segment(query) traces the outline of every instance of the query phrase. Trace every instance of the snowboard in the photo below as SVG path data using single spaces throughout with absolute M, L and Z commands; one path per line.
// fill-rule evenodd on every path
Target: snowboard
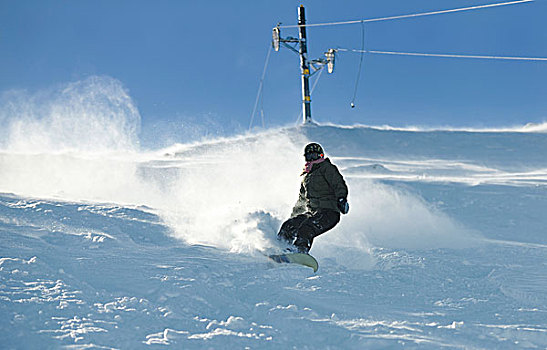
M 269 258 L 277 263 L 288 263 L 299 264 L 305 266 L 311 267 L 315 273 L 318 269 L 318 263 L 316 259 L 312 256 L 308 254 L 302 253 L 286 253 L 284 254 L 267 255 Z

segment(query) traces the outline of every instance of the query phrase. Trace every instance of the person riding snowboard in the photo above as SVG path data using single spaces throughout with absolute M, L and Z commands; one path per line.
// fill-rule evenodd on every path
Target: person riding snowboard
M 334 228 L 340 220 L 340 213 L 347 214 L 350 209 L 347 200 L 348 188 L 342 176 L 335 165 L 330 162 L 329 158 L 325 158 L 323 148 L 318 143 L 310 143 L 305 147 L 304 156 L 306 161 L 298 200 L 289 219 L 283 223 L 278 234 L 278 239 L 286 241 L 294 246 L 297 252 L 306 253 L 310 250 L 314 238 Z

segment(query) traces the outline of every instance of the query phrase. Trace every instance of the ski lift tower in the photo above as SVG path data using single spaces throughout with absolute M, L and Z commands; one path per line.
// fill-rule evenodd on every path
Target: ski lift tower
M 302 85 L 303 111 L 304 123 L 310 123 L 312 119 L 311 118 L 311 98 L 309 88 L 309 78 L 310 72 L 309 67 L 307 61 L 307 45 L 306 38 L 305 15 L 305 10 L 302 4 L 298 9 L 299 38 L 300 42 L 300 50 L 299 52 L 300 58 Z
M 298 19 L 299 37 L 295 38 L 291 37 L 281 38 L 280 33 L 280 24 L 273 28 L 272 43 L 275 51 L 279 51 L 280 45 L 281 44 L 299 55 L 300 59 L 301 80 L 302 90 L 302 102 L 303 124 L 312 123 L 311 108 L 311 95 L 309 85 L 309 78 L 316 73 L 326 65 L 328 66 L 328 72 L 332 73 L 334 67 L 335 49 L 330 49 L 325 53 L 326 59 L 317 59 L 310 61 L 307 58 L 307 40 L 305 12 L 304 5 L 298 6 Z M 310 75 L 310 66 L 314 70 Z M 291 44 L 297 44 L 292 47 Z

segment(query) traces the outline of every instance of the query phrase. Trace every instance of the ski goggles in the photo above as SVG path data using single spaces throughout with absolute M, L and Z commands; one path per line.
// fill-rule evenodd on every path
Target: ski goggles
M 310 152 L 312 153 L 308 153 L 304 154 L 305 160 L 308 161 L 313 161 L 319 159 L 323 157 L 323 154 L 322 154 L 315 152 Z

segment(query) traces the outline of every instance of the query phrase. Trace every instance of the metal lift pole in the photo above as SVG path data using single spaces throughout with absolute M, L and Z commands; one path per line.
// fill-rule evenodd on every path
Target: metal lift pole
M 304 124 L 312 122 L 311 111 L 311 99 L 309 85 L 309 80 L 310 70 L 308 65 L 307 56 L 307 41 L 306 36 L 305 17 L 305 10 L 302 4 L 298 9 L 299 38 L 299 43 L 300 51 L 299 49 L 301 67 L 302 85 L 303 120 Z

